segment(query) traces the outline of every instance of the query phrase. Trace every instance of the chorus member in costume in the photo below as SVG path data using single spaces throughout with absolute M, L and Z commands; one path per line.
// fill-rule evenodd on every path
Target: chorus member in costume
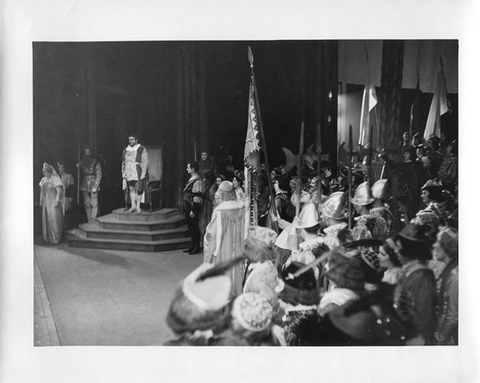
M 432 258 L 431 249 L 431 242 L 425 234 L 425 228 L 419 225 L 409 224 L 395 237 L 394 242 L 399 253 L 399 258 L 403 268 L 402 277 L 399 281 L 399 284 L 410 292 L 413 300 L 413 317 L 415 325 L 423 339 L 424 344 L 435 344 L 434 334 L 437 322 L 436 313 L 437 293 L 434 273 L 427 265 L 427 261 Z
M 205 190 L 205 185 L 202 179 L 199 175 L 199 166 L 197 162 L 192 161 L 187 164 L 187 172 L 190 176 L 183 191 L 184 205 L 184 212 L 187 223 L 187 225 L 191 239 L 191 247 L 183 252 L 191 254 L 197 254 L 201 252 L 200 245 L 201 236 L 199 224 L 202 205 L 202 200 Z
M 211 221 L 207 226 L 204 238 L 204 262 L 216 264 L 242 255 L 245 232 L 245 207 L 243 203 L 237 200 L 232 182 L 227 181 L 223 181 L 216 193 L 216 199 L 219 203 L 214 210 Z M 242 284 L 244 273 L 242 265 L 237 265 L 229 271 L 232 282 L 232 286 L 231 297 L 238 295 L 242 292 Z
M 440 168 L 438 174 L 438 179 L 444 188 L 454 195 L 456 194 L 456 187 L 458 183 L 458 145 L 456 139 L 447 146 L 446 151 L 446 155 L 441 163 Z
M 419 209 L 420 203 L 420 188 L 424 181 L 425 175 L 422 168 L 414 159 L 413 149 L 408 148 L 403 151 L 403 162 L 396 162 L 386 155 L 384 149 L 380 148 L 379 152 L 384 161 L 385 159 L 387 171 L 391 172 L 394 176 L 398 177 L 399 186 L 396 194 L 399 202 L 401 203 L 401 207 L 405 215 L 405 221 L 407 222 L 411 220 Z
M 245 192 L 242 185 L 243 185 L 243 178 L 239 175 L 237 175 L 233 177 L 232 181 L 237 199 L 238 200 L 243 202 L 245 199 Z
M 354 197 L 350 199 L 351 202 L 354 206 L 355 210 L 358 215 L 355 219 L 356 223 L 352 231 L 352 236 L 354 241 L 358 240 L 371 238 L 383 240 L 387 237 L 388 231 L 387 223 L 383 217 L 379 215 L 374 215 L 370 214 L 370 210 L 373 208 L 373 204 L 375 200 L 371 192 L 368 182 L 364 182 L 357 187 L 355 191 Z
M 450 228 L 443 228 L 438 234 L 436 243 L 433 245 L 435 259 L 446 264 L 445 268 L 440 276 L 437 280 L 438 304 L 437 309 L 437 315 L 438 323 L 435 335 L 437 344 L 451 344 L 458 345 L 458 286 L 459 281 L 458 266 L 458 234 Z
M 257 226 L 249 226 L 248 231 L 243 250 L 243 255 L 246 260 L 246 268 L 243 289 L 243 293 L 257 293 L 265 297 L 272 307 L 273 311 L 272 318 L 276 316 L 279 306 L 277 294 L 275 290 L 277 283 L 277 270 L 274 263 L 278 257 L 275 241 L 277 237 L 276 232 L 268 228 Z
M 284 331 L 281 327 L 272 324 L 272 319 L 274 312 L 269 302 L 264 296 L 254 293 L 244 293 L 236 298 L 232 306 L 230 326 L 231 331 L 240 344 L 246 346 L 287 346 L 284 335 Z
M 130 134 L 128 138 L 129 144 L 124 150 L 122 157 L 122 168 L 123 188 L 125 191 L 128 187 L 131 203 L 131 208 L 126 212 L 133 213 L 141 213 L 141 209 L 140 205 L 143 194 L 146 189 L 148 171 L 148 154 L 146 148 L 138 143 L 138 134 Z
M 281 309 L 284 313 L 280 326 L 284 328 L 286 342 L 288 346 L 316 346 L 321 345 L 320 332 L 320 327 L 321 319 L 317 313 L 317 309 L 320 299 L 320 292 L 318 287 L 316 278 L 312 269 L 301 271 L 306 265 L 299 262 L 292 262 L 286 269 L 282 271 L 277 288 L 280 305 Z
M 40 199 L 39 203 L 42 208 L 42 237 L 45 242 L 49 244 L 57 244 L 61 242 L 64 229 L 65 195 L 63 183 L 57 173 L 51 165 L 44 163 L 42 169 L 44 176 L 39 183 L 40 189 Z
M 199 162 L 199 174 L 201 178 L 205 180 L 206 176 L 207 171 L 212 171 L 215 175 L 218 173 L 216 165 L 213 159 L 209 157 L 208 153 L 204 150 L 201 154 L 201 158 Z
M 402 265 L 399 259 L 398 252 L 391 238 L 387 238 L 379 249 L 378 257 L 380 262 L 380 265 L 385 271 L 382 281 L 393 285 L 397 284 L 402 272 Z
M 215 181 L 215 175 L 213 171 L 209 170 L 205 174 L 204 180 L 205 190 L 203 198 L 200 217 L 199 221 L 201 238 L 200 243 L 202 246 L 206 227 L 211 220 L 214 208 L 215 194 L 218 189 L 218 185 Z
M 68 230 L 70 227 L 70 212 L 72 208 L 73 204 L 73 186 L 75 185 L 75 181 L 73 175 L 68 173 L 64 163 L 60 161 L 57 162 L 58 173 L 62 182 L 64 186 L 65 194 L 65 230 Z
M 87 146 L 84 150 L 84 158 L 77 165 L 80 169 L 82 177 L 80 183 L 80 189 L 83 194 L 83 199 L 85 208 L 86 216 L 88 222 L 93 221 L 97 218 L 99 206 L 98 197 L 98 193 L 100 189 L 100 184 L 102 177 L 102 170 L 100 162 L 93 156 L 92 149 Z

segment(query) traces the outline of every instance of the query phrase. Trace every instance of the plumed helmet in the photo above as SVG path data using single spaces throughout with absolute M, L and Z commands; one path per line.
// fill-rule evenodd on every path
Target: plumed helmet
M 252 262 L 263 262 L 269 260 L 275 260 L 277 256 L 277 253 L 275 245 L 275 241 L 277 237 L 277 233 L 269 228 L 258 226 L 249 227 L 243 250 L 243 256 Z
M 346 214 L 345 207 L 346 197 L 344 192 L 333 192 L 320 206 L 320 210 L 323 215 L 327 218 L 331 218 L 337 220 L 341 220 L 346 218 Z
M 298 222 L 296 226 L 299 229 L 311 228 L 319 224 L 319 218 L 317 210 L 315 204 L 311 202 L 305 204 L 300 213 Z
M 389 198 L 391 194 L 391 188 L 388 179 L 380 179 L 374 183 L 371 189 L 371 191 L 373 198 L 380 200 L 385 200 Z
M 272 307 L 266 298 L 259 294 L 251 292 L 240 294 L 234 301 L 231 313 L 232 318 L 243 328 L 246 330 L 254 332 L 259 332 L 267 329 L 271 324 L 273 313 Z
M 286 269 L 281 272 L 281 291 L 278 292 L 278 298 L 288 303 L 295 305 L 318 305 L 320 301 L 320 293 L 313 269 L 309 269 L 303 273 L 297 276 L 293 276 L 297 271 L 306 266 L 304 263 L 293 261 Z
M 354 197 L 349 199 L 353 204 L 363 206 L 368 205 L 374 201 L 370 187 L 367 182 L 364 182 L 358 186 L 355 191 Z

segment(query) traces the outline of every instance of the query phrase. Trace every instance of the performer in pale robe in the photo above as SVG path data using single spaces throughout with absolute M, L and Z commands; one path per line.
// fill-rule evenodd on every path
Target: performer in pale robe
M 220 262 L 226 261 L 242 255 L 245 232 L 244 228 L 245 212 L 245 208 L 244 204 L 236 199 L 235 191 L 231 182 L 227 181 L 223 181 L 220 185 L 215 195 L 218 204 L 215 208 L 211 220 L 206 229 L 204 240 L 204 263 L 211 263 L 216 264 Z M 236 296 L 242 293 L 242 283 L 244 274 L 243 265 L 239 264 L 232 268 L 228 274 L 232 280 L 232 286 L 231 297 Z

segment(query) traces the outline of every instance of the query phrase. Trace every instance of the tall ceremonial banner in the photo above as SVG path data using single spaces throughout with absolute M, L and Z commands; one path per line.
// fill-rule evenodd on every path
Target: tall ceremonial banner
M 370 70 L 367 69 L 365 88 L 363 93 L 361 114 L 360 125 L 360 129 L 359 140 L 358 144 L 365 147 L 370 141 L 370 113 L 377 103 L 377 97 L 376 93 L 375 88 L 372 82 Z
M 245 226 L 246 234 L 249 226 L 258 224 L 258 209 L 256 197 L 256 189 L 258 186 L 258 182 L 251 182 L 253 181 L 257 181 L 257 175 L 260 171 L 260 146 L 257 113 L 255 103 L 255 91 L 253 83 L 252 81 L 250 84 L 248 110 L 248 117 L 247 130 L 244 154 L 245 176 L 246 208 L 245 210 L 247 215 L 245 222 Z
M 441 133 L 441 116 L 448 111 L 447 93 L 445 81 L 443 73 L 443 66 L 442 69 L 438 72 L 437 76 L 437 80 L 431 105 L 424 133 L 424 139 L 427 140 L 433 134 L 440 138 Z

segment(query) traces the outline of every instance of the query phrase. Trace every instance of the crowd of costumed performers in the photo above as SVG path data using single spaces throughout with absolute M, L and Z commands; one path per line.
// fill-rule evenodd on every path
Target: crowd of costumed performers
M 398 159 L 380 147 L 368 161 L 361 153 L 349 153 L 347 162 L 340 156 L 340 166 L 332 167 L 327 159 L 319 159 L 311 169 L 308 162 L 300 170 L 284 165 L 276 167 L 268 174 L 265 169 L 258 175 L 264 186 L 271 181 L 273 195 L 260 189 L 242 188 L 243 173 L 228 166 L 229 174 L 216 174 L 218 167 L 208 177 L 207 184 L 215 185 L 213 195 L 204 197 L 212 211 L 205 215 L 209 221 L 202 227 L 204 262 L 180 283 L 171 301 L 166 320 L 174 334 L 166 346 L 389 346 L 412 345 L 458 345 L 458 173 L 456 141 L 446 144 L 433 135 L 425 144 L 416 134 L 410 144 L 400 146 Z M 249 225 L 251 203 L 254 197 L 257 221 Z

